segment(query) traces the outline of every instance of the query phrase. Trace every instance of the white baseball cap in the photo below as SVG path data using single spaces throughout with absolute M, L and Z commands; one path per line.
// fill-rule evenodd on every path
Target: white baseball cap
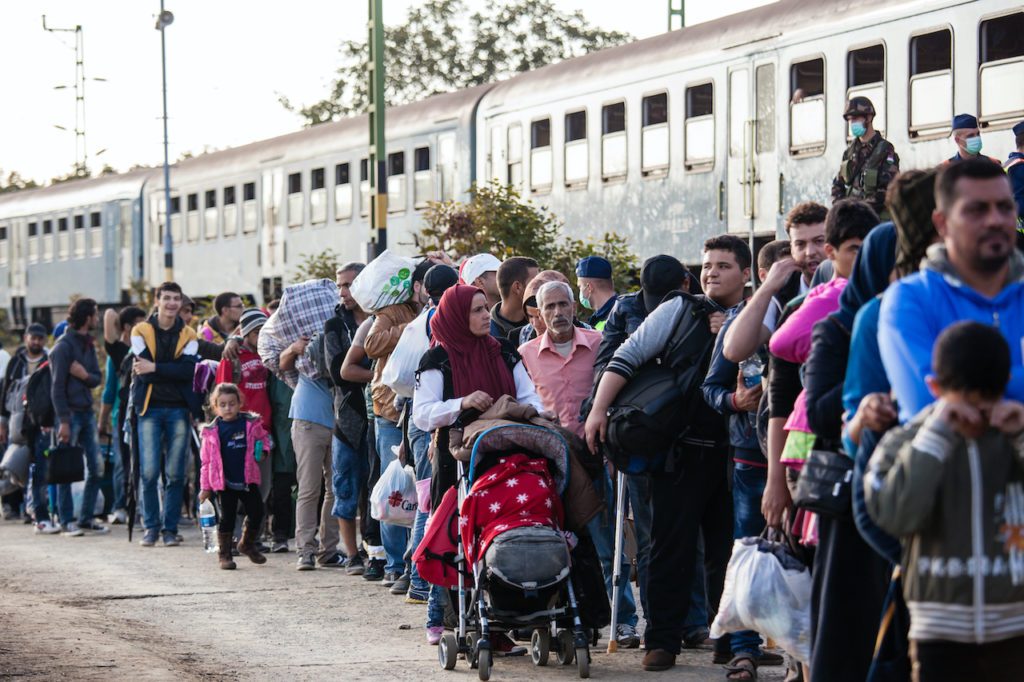
M 470 285 L 479 277 L 489 272 L 496 272 L 502 263 L 494 256 L 487 253 L 473 255 L 465 261 L 460 269 L 460 278 L 462 283 Z

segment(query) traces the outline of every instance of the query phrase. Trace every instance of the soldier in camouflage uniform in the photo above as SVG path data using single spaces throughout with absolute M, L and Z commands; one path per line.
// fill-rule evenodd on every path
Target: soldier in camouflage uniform
M 889 219 L 884 203 L 887 185 L 899 172 L 899 158 L 890 142 L 884 139 L 872 126 L 876 111 L 872 103 L 867 97 L 858 96 L 850 99 L 843 117 L 848 121 L 854 139 L 844 152 L 839 172 L 832 183 L 832 195 L 833 201 L 848 197 L 861 199 L 869 203 L 884 221 Z

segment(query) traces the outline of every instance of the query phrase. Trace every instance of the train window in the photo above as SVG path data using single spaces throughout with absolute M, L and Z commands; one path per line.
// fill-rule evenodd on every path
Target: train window
M 119 228 L 121 232 L 121 247 L 127 249 L 131 247 L 132 235 L 132 219 L 133 207 L 131 203 L 127 202 L 122 202 L 120 206 L 120 223 Z
M 1024 116 L 1024 88 L 1020 87 L 1024 80 L 1024 12 L 1018 11 L 1011 14 L 982 21 L 980 27 L 979 52 L 979 121 L 982 127 L 1003 123 L 1009 124 Z
M 236 201 L 236 186 L 225 186 L 222 191 L 223 233 L 224 237 L 230 237 L 237 234 L 237 225 L 238 215 Z
M 334 212 L 334 221 L 349 220 L 352 214 L 352 186 L 350 180 L 350 167 L 348 163 L 335 164 Z
M 566 186 L 575 187 L 585 187 L 589 177 L 589 148 L 587 142 L 587 114 L 585 110 L 566 113 L 564 123 L 565 131 L 564 166 L 565 182 Z
M 756 123 L 755 127 L 756 145 L 756 153 L 772 152 L 775 148 L 775 64 L 763 64 L 758 66 L 755 71 L 755 87 Z
M 368 159 L 360 159 L 360 216 L 368 216 L 370 211 L 369 198 L 369 166 Z
M 849 51 L 847 55 L 847 102 L 851 97 L 860 96 L 868 98 L 874 106 L 876 113 L 873 122 L 873 127 L 884 135 L 886 126 L 885 49 L 884 45 L 879 44 Z M 847 140 L 851 142 L 852 138 L 847 128 Z
M 405 156 L 404 152 L 395 152 L 388 155 L 388 179 L 387 183 L 388 213 L 404 212 L 406 208 L 406 183 L 404 166 Z
M 38 223 L 33 221 L 27 224 L 28 244 L 28 259 L 30 262 L 34 262 L 38 260 L 39 250 L 39 241 L 37 237 L 38 233 Z
M 509 125 L 507 133 L 508 149 L 508 173 L 507 175 L 509 184 L 517 188 L 522 187 L 522 130 L 519 124 Z
M 218 221 L 216 195 L 216 190 L 207 190 L 204 194 L 203 234 L 205 239 L 216 239 L 218 231 Z
M 628 167 L 625 101 L 602 106 L 602 179 L 606 181 L 625 178 Z
M 68 221 L 66 217 L 58 218 L 58 232 L 67 232 L 69 228 Z
M 809 156 L 823 153 L 825 149 L 826 133 L 825 98 L 825 60 L 819 57 L 792 63 L 790 71 L 790 154 L 798 156 Z
M 313 224 L 322 224 L 326 222 L 327 212 L 327 198 L 325 186 L 325 168 L 313 168 L 311 172 L 310 209 L 310 222 Z
M 551 122 L 549 117 L 531 122 L 530 147 L 530 186 L 532 191 L 548 191 L 551 187 L 553 171 L 553 159 L 551 147 Z
M 44 260 L 52 260 L 53 256 L 53 221 L 49 219 L 43 221 L 43 252 L 42 256 Z
M 81 230 L 85 228 L 84 221 L 84 215 L 76 214 L 73 219 L 74 230 Z
M 251 182 L 243 185 L 242 227 L 243 233 L 250 233 L 255 232 L 257 225 L 257 211 L 255 191 L 255 182 Z
M 85 216 L 82 214 L 77 214 L 73 216 L 73 230 L 74 252 L 75 257 L 83 257 L 85 254 Z
M 65 217 L 60 217 L 57 222 L 58 238 L 58 254 L 60 259 L 67 259 L 70 252 L 70 236 L 68 233 L 69 228 L 68 219 Z
M 660 93 L 642 98 L 641 158 L 642 170 L 643 175 L 664 174 L 669 166 L 669 152 L 668 97 L 667 93 Z
M 53 231 L 52 220 L 43 220 L 43 235 L 51 235 Z
M 8 249 L 7 245 L 8 233 L 8 227 L 5 225 L 0 225 L 0 264 L 6 265 L 8 261 Z
M 909 134 L 912 139 L 943 137 L 949 133 L 953 110 L 952 33 L 948 28 L 912 37 L 910 42 L 909 115 Z
M 713 83 L 709 82 L 687 87 L 685 91 L 684 155 L 685 169 L 690 170 L 710 170 L 714 163 L 714 93 Z
M 288 191 L 287 204 L 287 225 L 290 227 L 298 227 L 302 225 L 303 221 L 303 214 L 302 175 L 300 172 L 292 173 L 287 176 L 287 187 Z
M 198 209 L 199 205 L 197 193 L 187 194 L 186 236 L 188 241 L 193 242 L 199 239 L 200 230 Z
M 454 200 L 457 187 L 456 170 L 457 172 L 456 136 L 455 132 L 446 132 L 438 135 L 437 141 L 438 147 L 438 157 L 437 164 L 440 188 L 440 197 L 442 201 Z
M 38 222 L 29 222 L 27 226 L 28 237 L 32 238 L 37 236 L 38 232 Z
M 426 207 L 428 201 L 433 200 L 433 183 L 430 164 L 430 148 L 426 146 L 414 149 L 414 208 Z
M 187 211 L 194 211 L 198 210 L 198 193 L 195 193 L 187 195 Z

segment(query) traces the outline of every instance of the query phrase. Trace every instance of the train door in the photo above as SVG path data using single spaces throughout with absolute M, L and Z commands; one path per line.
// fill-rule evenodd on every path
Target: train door
M 776 99 L 776 64 L 774 58 L 754 58 L 729 70 L 727 83 L 728 111 L 727 174 L 727 223 L 729 232 L 751 238 L 751 243 L 755 235 L 775 236 L 777 228 L 781 190 L 777 150 Z
M 497 181 L 503 185 L 508 182 L 507 171 L 506 137 L 504 127 L 499 125 L 490 127 L 490 135 L 488 155 L 489 163 L 489 167 L 488 180 L 493 180 Z
M 440 200 L 445 201 L 455 199 L 457 194 L 467 188 L 458 188 L 458 165 L 456 155 L 456 136 L 454 132 L 447 132 L 438 135 L 438 171 L 440 191 Z

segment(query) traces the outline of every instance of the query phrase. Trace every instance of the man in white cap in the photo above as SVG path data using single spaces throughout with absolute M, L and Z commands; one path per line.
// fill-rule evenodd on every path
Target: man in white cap
M 473 256 L 465 260 L 460 268 L 460 278 L 462 283 L 480 288 L 484 291 L 488 304 L 491 309 L 501 301 L 497 280 L 497 271 L 502 262 L 490 253 L 481 253 Z

